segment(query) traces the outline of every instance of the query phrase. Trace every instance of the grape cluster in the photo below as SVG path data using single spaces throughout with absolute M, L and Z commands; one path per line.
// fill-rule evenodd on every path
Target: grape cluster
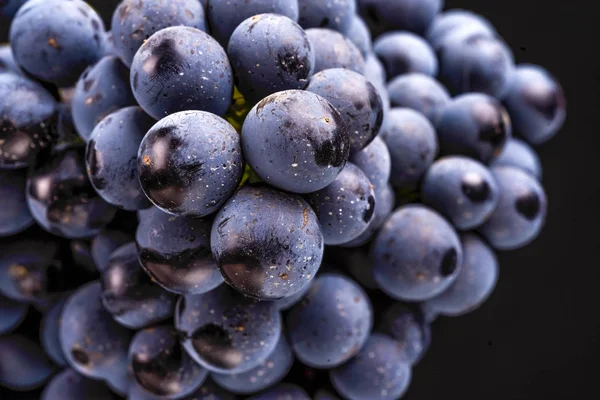
M 412 368 L 424 356 L 431 341 L 430 324 L 439 316 L 459 316 L 478 308 L 492 293 L 500 271 L 495 251 L 522 248 L 538 236 L 546 218 L 547 204 L 540 161 L 532 146 L 547 142 L 566 120 L 565 101 L 560 85 L 542 66 L 516 65 L 509 47 L 485 17 L 463 10 L 442 11 L 444 0 L 123 0 L 105 17 L 83 0 L 10 0 L 0 2 L 0 20 L 10 22 L 10 44 L 0 46 L 0 313 L 0 386 L 17 391 L 40 390 L 42 400 L 100 399 L 165 400 L 190 399 L 310 399 L 305 377 L 323 373 L 313 399 L 385 400 L 401 398 L 410 384 Z

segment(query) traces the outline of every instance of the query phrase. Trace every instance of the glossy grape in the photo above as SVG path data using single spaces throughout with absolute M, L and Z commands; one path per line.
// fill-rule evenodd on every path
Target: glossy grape
M 211 235 L 212 254 L 226 282 L 244 295 L 263 300 L 274 300 L 297 293 L 314 277 L 320 265 L 324 246 L 323 235 L 316 216 L 308 204 L 299 196 L 279 191 L 262 185 L 242 187 L 218 213 L 213 224 Z
M 230 374 L 245 372 L 257 366 L 273 352 L 281 334 L 281 318 L 275 305 L 270 302 L 258 302 L 244 297 L 236 293 L 225 284 L 210 292 L 182 297 L 178 303 L 176 313 L 175 326 L 184 335 L 182 343 L 189 354 L 201 365 L 213 372 Z
M 164 211 L 173 214 L 200 217 L 206 216 L 217 211 L 234 192 L 242 178 L 244 163 L 241 152 L 239 135 L 227 121 L 213 114 L 203 111 L 185 111 L 165 117 L 151 128 L 141 142 L 137 157 L 137 167 L 140 183 L 144 192 L 153 203 Z
M 137 229 L 136 238 L 140 262 L 145 270 L 155 282 L 172 292 L 180 294 L 194 294 L 208 292 L 222 283 L 223 279 L 213 259 L 210 246 L 210 238 L 212 221 L 188 217 L 174 217 L 154 207 L 147 210 L 140 211 L 140 223 Z

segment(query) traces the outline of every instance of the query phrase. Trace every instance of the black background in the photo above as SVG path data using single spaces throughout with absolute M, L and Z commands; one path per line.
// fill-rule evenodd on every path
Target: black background
M 500 255 L 501 267 L 499 283 L 494 294 L 484 306 L 472 314 L 455 319 L 441 318 L 433 324 L 433 342 L 424 360 L 414 369 L 412 384 L 404 399 L 475 399 L 479 400 L 600 398 L 598 338 L 600 334 L 600 242 L 597 231 L 600 213 L 598 190 L 600 186 L 599 117 L 600 66 L 598 60 L 598 17 L 591 0 L 550 1 L 532 0 L 446 0 L 446 8 L 465 8 L 480 13 L 491 20 L 514 52 L 517 61 L 542 65 L 561 81 L 567 98 L 568 115 L 566 124 L 557 137 L 539 149 L 544 168 L 544 183 L 549 200 L 548 220 L 542 235 L 528 248 Z M 94 5 L 107 9 L 116 2 L 96 0 Z

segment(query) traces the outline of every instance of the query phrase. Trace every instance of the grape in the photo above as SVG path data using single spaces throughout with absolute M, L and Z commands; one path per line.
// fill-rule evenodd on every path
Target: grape
M 23 73 L 19 66 L 17 64 L 12 53 L 12 50 L 9 44 L 0 44 L 0 73 L 11 72 L 17 74 L 22 75 Z
M 307 91 L 290 90 L 270 95 L 254 106 L 244 121 L 241 138 L 243 152 L 250 167 L 268 184 L 287 191 L 298 193 L 307 193 L 317 191 L 331 184 L 343 168 L 349 156 L 349 141 L 347 129 L 339 112 L 321 96 Z
M 510 166 L 518 168 L 530 174 L 541 181 L 542 175 L 542 166 L 538 155 L 527 143 L 519 139 L 514 138 L 510 138 L 499 155 L 491 161 L 490 166 Z
M 156 207 L 146 210 L 140 211 L 140 221 L 136 234 L 136 241 L 139 253 L 139 259 L 142 266 L 155 282 L 172 292 L 180 294 L 194 294 L 208 292 L 222 283 L 223 279 L 213 259 L 210 247 L 210 236 L 212 221 L 188 217 L 175 217 L 161 211 Z
M 229 123 L 216 115 L 201 111 L 185 111 L 165 117 L 151 128 L 141 142 L 137 158 L 137 165 L 141 187 L 150 200 L 162 210 L 172 214 L 201 217 L 211 214 L 218 210 L 233 193 L 242 179 L 244 164 L 241 151 L 239 135 Z
M 66 2 L 62 0 L 30 0 L 24 6 L 20 8 L 11 25 L 10 32 L 10 42 L 15 59 L 23 69 L 40 79 L 64 87 L 72 86 L 89 64 L 93 64 L 102 56 L 103 48 L 104 24 L 96 12 L 85 2 L 81 0 L 73 0 Z
M 66 369 L 53 377 L 51 381 L 46 386 L 41 396 L 41 400 L 53 400 L 57 399 L 66 400 L 80 400 L 84 399 L 91 400 L 113 400 L 114 398 L 107 386 L 102 382 L 88 378 L 71 369 Z
M 3 202 L 0 212 L 0 237 L 10 236 L 18 233 L 28 228 L 34 223 L 33 218 L 30 213 L 25 198 L 26 176 L 26 171 L 20 170 L 0 170 L 0 197 Z
M 28 308 L 27 304 L 17 302 L 0 294 L 0 335 L 6 334 L 17 328 L 25 318 L 27 313 Z
M 257 366 L 273 352 L 281 334 L 281 318 L 275 304 L 268 302 L 259 302 L 246 298 L 235 292 L 226 285 L 222 285 L 209 293 L 183 296 L 178 302 L 175 319 L 175 326 L 183 335 L 183 344 L 188 353 L 200 364 L 212 372 L 231 374 L 245 372 Z
M 56 140 L 56 135 L 52 128 L 55 123 L 58 109 L 55 99 L 39 84 L 20 75 L 7 73 L 0 73 L 0 169 L 13 169 L 26 167 L 32 163 L 38 152 L 52 144 Z
M 269 95 L 280 91 L 292 89 L 302 89 L 306 86 L 315 66 L 315 58 L 313 50 L 306 34 L 302 28 L 291 19 L 284 16 L 273 14 L 259 14 L 245 20 L 236 28 L 229 40 L 227 51 L 236 77 L 237 87 L 247 100 L 254 104 Z
M 307 200 L 314 210 L 320 223 L 325 245 L 338 245 L 353 240 L 366 230 L 373 217 L 376 204 L 374 192 L 370 182 L 361 170 L 352 163 L 347 163 L 334 182 L 322 190 L 309 194 Z
M 132 62 L 130 80 L 134 95 L 140 106 L 151 116 L 157 120 L 176 112 L 190 110 L 202 110 L 223 116 L 231 104 L 233 89 L 233 74 L 224 49 L 206 33 L 193 27 L 169 27 L 154 33 L 138 50 Z
M 207 31 L 204 9 L 197 0 L 169 0 L 168 2 L 152 0 L 123 0 L 114 10 L 111 27 L 113 35 L 115 52 L 122 59 L 126 66 L 130 67 L 137 51 L 142 45 L 147 40 L 155 33 L 165 28 L 176 26 L 186 26 L 196 28 L 203 31 Z
M 541 67 L 533 65 L 525 64 L 517 67 L 509 82 L 503 102 L 510 115 L 516 131 L 531 144 L 537 145 L 545 142 L 555 135 L 562 126 L 566 118 L 566 105 L 563 90 L 554 77 Z
M 411 376 L 411 368 L 403 359 L 402 349 L 397 342 L 385 335 L 374 333 L 368 339 L 365 345 L 358 355 L 347 363 L 330 371 L 331 382 L 336 389 L 343 397 L 355 400 L 392 400 L 399 399 L 405 392 L 410 384 Z
M 67 298 L 62 298 L 54 303 L 45 314 L 41 320 L 40 329 L 40 342 L 44 350 L 49 357 L 57 366 L 64 367 L 68 365 L 60 343 L 60 327 L 62 323 L 62 312 Z
M 315 55 L 315 64 L 314 73 L 333 68 L 346 68 L 361 74 L 364 72 L 364 60 L 358 47 L 348 38 L 340 33 L 330 29 L 324 28 L 310 28 L 305 31 L 311 44 Z
M 494 167 L 492 172 L 497 182 L 500 192 L 499 204 L 495 211 L 483 226 L 481 226 L 480 231 L 493 248 L 503 250 L 510 250 L 519 248 L 528 244 L 538 236 L 545 221 L 547 209 L 547 199 L 541 184 L 532 176 L 514 167 Z
M 480 92 L 499 98 L 503 96 L 507 89 L 507 85 L 511 74 L 514 69 L 514 60 L 513 55 L 507 45 L 497 38 L 489 37 L 488 33 L 472 33 L 456 39 L 447 38 L 439 53 L 440 74 L 457 93 Z M 456 32 L 451 35 L 460 35 L 460 32 Z
M 463 253 L 458 236 L 448 222 L 437 213 L 423 205 L 409 205 L 398 208 L 385 223 L 375 239 L 373 246 L 373 273 L 376 281 L 381 289 L 390 296 L 399 300 L 416 301 L 426 300 L 440 294 L 452 284 L 459 272 L 463 257 Z
M 338 31 L 345 34 L 350 28 L 354 16 L 356 12 L 356 0 L 339 0 L 333 1 L 311 0 L 298 0 L 299 8 L 299 17 L 298 21 L 301 26 L 306 29 L 311 28 L 326 28 Z
M 373 312 L 369 298 L 359 285 L 350 279 L 338 274 L 322 273 L 315 280 L 305 298 L 291 309 L 286 320 L 286 324 L 291 345 L 297 357 L 302 363 L 311 367 L 329 369 L 345 362 L 358 353 L 368 338 L 373 322 Z
M 352 21 L 345 35 L 356 45 L 365 59 L 365 63 L 367 56 L 372 52 L 372 41 L 371 34 L 366 24 L 362 18 L 357 15 L 352 16 Z
M 462 234 L 461 241 L 464 253 L 464 260 L 460 271 L 455 282 L 443 293 L 426 302 L 426 307 L 437 314 L 452 316 L 459 316 L 473 311 L 486 301 L 492 292 L 498 279 L 498 262 L 494 253 L 479 237 L 473 234 Z
M 91 243 L 91 255 L 99 272 L 103 272 L 108 264 L 108 261 L 113 251 L 130 241 L 132 239 L 126 234 L 115 230 L 103 229 L 94 238 Z
M 438 62 L 435 54 L 433 50 L 425 40 L 419 36 L 409 32 L 395 32 L 383 34 L 373 43 L 373 51 L 383 64 L 386 71 L 387 80 L 391 80 L 398 76 L 410 73 L 421 73 L 430 76 L 436 76 L 438 69 Z
M 143 271 L 138 259 L 138 252 L 134 241 L 117 248 L 111 255 L 108 263 L 102 274 L 101 282 L 103 291 L 102 298 L 104 306 L 117 322 L 131 329 L 140 329 L 172 317 L 176 300 L 175 295 L 166 291 L 151 280 L 150 276 Z
M 279 382 L 287 375 L 291 368 L 294 361 L 294 357 L 290 346 L 284 335 L 281 335 L 275 348 L 271 354 L 258 366 L 246 372 L 238 374 L 223 374 L 213 373 L 212 376 L 217 384 L 230 392 L 238 394 L 250 394 L 258 392 L 267 388 Z
M 425 176 L 421 188 L 421 200 L 442 214 L 459 230 L 468 230 L 476 228 L 485 222 L 491 215 L 497 207 L 500 195 L 498 186 L 489 169 L 477 161 L 461 156 L 453 156 L 439 159 L 430 167 Z
M 95 281 L 81 287 L 67 299 L 63 309 L 59 335 L 64 354 L 70 366 L 78 372 L 93 379 L 105 379 L 111 381 L 117 379 L 126 370 L 127 360 L 127 353 L 131 336 L 131 332 L 114 321 L 111 316 L 104 308 L 101 297 L 101 286 L 99 282 Z
M 403 361 L 411 365 L 415 365 L 422 359 L 430 344 L 431 340 L 431 333 L 429 325 L 419 310 L 406 304 L 398 302 L 392 305 L 384 312 L 380 322 L 376 330 L 387 335 L 396 341 L 401 353 Z
M 392 107 L 409 108 L 417 111 L 425 115 L 434 124 L 445 106 L 452 100 L 446 88 L 433 78 L 429 76 L 419 73 L 411 73 L 396 77 L 390 82 L 387 88 Z
M 503 106 L 495 99 L 487 95 L 479 93 L 469 93 L 455 98 L 443 109 L 436 123 L 436 127 L 442 155 L 465 155 L 484 163 L 488 163 L 501 152 L 506 142 L 512 136 L 512 130 L 510 118 Z
M 226 48 L 232 34 L 238 25 L 250 17 L 260 14 L 269 13 L 281 15 L 289 18 L 297 23 L 298 17 L 298 0 L 255 0 L 251 1 L 241 0 L 232 0 L 226 1 L 214 0 L 209 2 L 206 8 L 208 20 L 211 28 L 211 35 L 217 40 Z
M 16 237 L 0 242 L 0 293 L 8 298 L 18 302 L 31 303 L 35 304 L 47 300 L 49 295 L 57 289 L 57 280 L 60 267 L 51 263 L 58 250 L 57 243 L 41 236 L 37 240 L 20 237 Z
M 310 400 L 310 398 L 303 389 L 295 385 L 291 384 L 284 383 L 276 386 L 248 399 L 249 400 Z
M 74 263 L 77 267 L 81 267 L 86 272 L 93 274 L 97 272 L 97 268 L 95 264 L 91 255 L 91 251 L 90 246 L 88 242 L 82 239 L 76 239 L 70 241 L 70 254 Z
M 378 134 L 383 118 L 383 107 L 381 99 L 375 87 L 360 74 L 343 68 L 335 68 L 322 71 L 312 76 L 306 90 L 318 94 L 324 98 L 339 111 L 346 126 L 349 136 L 351 154 L 359 151 L 366 147 Z
M 374 36 L 376 36 L 384 32 L 394 30 L 404 30 L 421 34 L 425 33 L 432 22 L 444 5 L 444 0 L 395 0 L 390 2 L 389 0 L 357 0 L 359 13 L 367 22 Z
M 438 154 L 438 141 L 434 127 L 424 115 L 416 111 L 406 108 L 393 108 L 387 115 L 381 130 L 381 136 L 388 148 L 391 158 L 392 168 L 390 180 L 393 186 L 404 189 L 413 187 L 417 185 L 426 171 Z
M 151 204 L 141 188 L 136 164 L 139 145 L 147 132 L 153 125 L 155 121 L 144 113 L 140 107 L 127 107 L 119 110 L 108 115 L 95 127 L 88 141 L 86 151 L 86 163 L 87 171 L 90 181 L 100 196 L 107 202 L 123 209 L 132 211 L 150 207 Z
M 262 185 L 242 187 L 218 213 L 212 226 L 211 239 L 212 254 L 226 282 L 245 295 L 262 300 L 273 300 L 292 295 L 302 289 L 316 273 L 321 263 L 323 252 L 323 236 L 316 216 L 308 204 L 299 196 L 283 192 Z
M 366 290 L 371 291 L 377 289 L 377 284 L 374 279 L 373 274 L 373 260 L 369 251 L 369 245 L 361 247 L 360 243 L 354 247 L 350 241 L 349 244 L 344 244 L 343 247 L 330 247 L 328 252 L 333 258 L 334 262 L 340 269 L 345 271 Z
M 374 192 L 375 200 L 375 206 L 373 216 L 366 230 L 356 238 L 348 242 L 341 244 L 342 247 L 354 247 L 361 246 L 369 242 L 384 223 L 392 212 L 395 205 L 395 194 L 391 185 L 387 185 Z
M 178 335 L 173 327 L 165 325 L 140 330 L 133 338 L 129 350 L 129 364 L 136 382 L 142 389 L 153 395 L 171 398 L 180 398 L 192 394 L 203 382 L 209 372 L 196 364 L 180 345 Z
M 67 148 L 54 154 L 44 162 L 40 161 L 30 173 L 27 184 L 27 202 L 32 215 L 38 224 L 51 233 L 67 238 L 84 238 L 94 236 L 113 219 L 116 209 L 111 205 L 107 203 L 96 193 L 88 179 L 85 166 L 83 148 Z
M 350 157 L 350 161 L 362 170 L 373 186 L 375 191 L 382 190 L 386 187 L 391 174 L 391 157 L 387 146 L 380 136 L 376 136 L 373 141 L 360 151 L 355 153 Z
M 75 88 L 72 101 L 72 110 L 73 120 L 78 133 L 83 139 L 88 140 L 94 128 L 104 117 L 121 108 L 135 105 L 135 100 L 129 82 L 129 70 L 116 56 L 106 56 L 93 66 L 85 70 L 79 79 Z
M 480 33 L 488 33 L 490 37 L 496 36 L 496 32 L 492 24 L 482 16 L 467 10 L 457 9 L 452 9 L 441 13 L 435 18 L 429 27 L 425 36 L 427 40 L 436 50 L 448 36 L 457 30 L 467 26 L 472 27 Z
M 54 372 L 55 368 L 39 346 L 38 344 L 21 335 L 13 334 L 14 335 L 0 336 L 0 371 L 0 385 L 13 390 L 22 391 L 32 390 L 42 386 L 50 377 Z

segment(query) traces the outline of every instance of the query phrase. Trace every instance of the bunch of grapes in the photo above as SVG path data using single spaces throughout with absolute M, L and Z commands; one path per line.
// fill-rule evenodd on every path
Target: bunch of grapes
M 520 248 L 533 241 L 543 228 L 547 207 L 539 158 L 532 147 L 546 142 L 561 128 L 566 116 L 563 90 L 549 72 L 536 65 L 516 65 L 509 47 L 486 18 L 465 10 L 443 10 L 442 0 L 122 0 L 103 18 L 84 0 L 0 0 L 0 21 L 10 27 L 10 44 L 0 46 L 0 384 L 13 392 L 37 390 L 43 400 L 110 399 L 154 400 L 251 398 L 257 400 L 349 399 L 354 400 L 400 399 L 410 384 L 412 367 L 423 357 L 431 341 L 430 324 L 439 316 L 459 316 L 478 308 L 492 293 L 499 273 L 495 251 Z

